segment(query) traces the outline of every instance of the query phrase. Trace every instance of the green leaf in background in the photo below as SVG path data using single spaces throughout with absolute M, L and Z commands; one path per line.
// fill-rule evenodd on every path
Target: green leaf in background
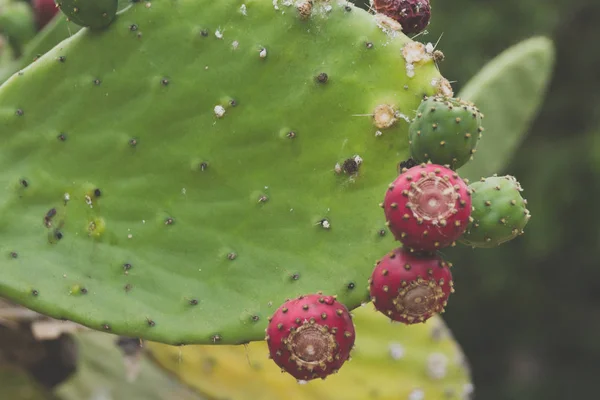
M 478 146 L 474 159 L 459 170 L 461 176 L 472 180 L 497 173 L 501 173 L 524 138 L 531 123 L 535 117 L 544 98 L 553 70 L 555 55 L 554 45 L 551 39 L 544 37 L 534 37 L 521 42 L 509 48 L 487 64 L 483 69 L 464 86 L 458 97 L 474 102 L 485 115 L 483 123 L 485 130 Z

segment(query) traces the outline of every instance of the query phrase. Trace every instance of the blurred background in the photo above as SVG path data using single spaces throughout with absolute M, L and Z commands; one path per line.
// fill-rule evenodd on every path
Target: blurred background
M 596 0 L 480 0 L 432 0 L 432 19 L 428 34 L 417 39 L 434 43 L 442 36 L 438 46 L 447 56 L 440 66 L 441 73 L 453 82 L 455 93 L 490 60 L 508 47 L 532 36 L 545 35 L 554 39 L 557 52 L 555 70 L 547 96 L 523 143 L 503 173 L 515 175 L 523 186 L 532 216 L 525 235 L 496 249 L 475 250 L 460 246 L 444 252 L 454 264 L 456 290 L 444 318 L 466 354 L 469 362 L 478 400 L 525 399 L 529 400 L 598 399 L 598 378 L 600 374 L 600 270 L 596 262 L 600 259 L 600 209 L 596 195 L 600 193 L 600 58 L 596 40 L 600 40 L 600 2 Z M 63 337 L 58 341 L 43 346 L 30 361 L 25 353 L 0 351 L 0 366 L 13 363 L 32 366 L 31 373 L 43 385 L 51 387 L 71 373 L 77 360 L 69 351 L 73 345 Z M 4 366 L 1 385 L 18 384 L 17 372 L 12 377 Z M 8 399 L 33 399 L 22 388 Z M 10 334 L 0 322 L 0 340 Z M 136 353 L 125 342 L 121 352 Z
M 595 44 L 600 37 L 600 2 L 593 0 L 489 0 L 476 2 L 465 0 L 433 0 L 429 42 L 443 34 L 438 47 L 448 56 L 440 66 L 441 73 L 453 82 L 455 93 L 489 60 L 509 46 L 534 35 L 547 35 L 554 40 L 557 52 L 555 70 L 547 97 L 523 144 L 503 173 L 515 175 L 522 183 L 532 216 L 525 235 L 496 249 L 471 251 L 462 247 L 449 250 L 446 255 L 455 263 L 456 292 L 444 317 L 470 360 L 477 399 L 488 400 L 524 399 L 533 400 L 596 398 L 600 371 L 600 308 L 599 231 L 600 212 L 597 196 L 600 192 L 600 55 Z

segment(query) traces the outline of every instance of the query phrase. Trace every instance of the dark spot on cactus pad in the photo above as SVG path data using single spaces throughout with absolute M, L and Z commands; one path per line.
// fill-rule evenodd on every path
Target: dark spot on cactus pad
M 219 342 L 221 340 L 221 336 L 218 334 L 214 335 L 213 335 L 211 339 L 213 343 Z
M 268 202 L 269 198 L 265 195 L 260 195 L 258 201 L 259 203 L 263 203 Z
M 126 271 L 130 270 L 132 268 L 132 264 L 128 263 L 124 263 L 123 265 L 123 269 Z
M 347 287 L 349 290 L 353 290 L 355 287 L 355 283 L 353 282 L 349 282 L 347 286 Z
M 60 56 L 56 59 L 60 62 L 64 62 L 66 61 L 66 57 L 64 56 Z
M 351 12 L 352 11 L 352 7 L 350 5 L 346 5 L 345 7 L 345 11 L 347 12 Z
M 201 36 L 206 37 L 208 37 L 209 33 L 207 29 L 202 29 L 200 32 Z
M 291 131 L 287 133 L 286 137 L 292 139 L 296 137 L 296 132 L 292 131 Z
M 365 42 L 365 45 L 367 49 L 372 49 L 374 46 L 375 45 L 371 42 Z
M 237 254 L 234 252 L 230 252 L 227 256 L 228 259 L 231 260 L 235 260 L 237 258 Z
M 208 163 L 206 162 L 201 162 L 200 165 L 200 169 L 203 173 L 208 167 Z
M 88 292 L 87 288 L 84 287 L 80 289 L 80 293 L 83 294 L 87 294 Z
M 230 100 L 229 104 L 233 107 L 236 107 L 238 103 L 237 102 L 235 99 L 231 99 L 233 100 Z
M 189 302 L 189 304 L 193 306 L 198 305 L 198 303 L 199 303 L 197 299 L 190 299 Z
M 132 289 L 132 285 L 130 284 L 126 284 L 124 288 L 126 292 L 128 292 Z
M 382 237 L 386 235 L 386 231 L 385 229 L 381 229 L 378 233 L 380 237 L 381 236 Z
M 294 281 L 297 281 L 300 277 L 301 276 L 297 273 L 295 273 L 291 275 L 291 279 Z
M 328 79 L 329 79 L 328 74 L 323 72 L 323 73 L 318 74 L 316 78 L 317 82 L 322 83 L 322 84 L 327 83 Z
M 94 189 L 94 194 L 96 197 L 100 197 L 102 194 L 101 190 L 99 188 L 95 188 L 97 189 Z
M 22 116 L 24 115 L 24 111 L 21 109 L 17 109 L 15 113 L 18 116 Z
M 138 29 L 138 25 L 136 24 L 131 24 L 129 27 L 130 31 L 137 31 Z
M 14 259 L 18 258 L 18 253 L 14 251 L 12 252 L 10 252 L 10 256 L 13 260 Z
M 54 233 L 54 237 L 58 240 L 60 240 L 64 237 L 63 233 L 58 230 L 57 229 Z
M 137 146 L 137 139 L 133 138 L 128 141 L 130 142 L 128 142 L 131 147 L 133 147 Z
M 101 80 L 99 79 L 94 79 L 93 81 L 94 85 L 99 86 L 101 84 Z
M 33 296 L 37 296 L 39 295 L 39 291 L 35 289 L 34 288 L 31 292 L 31 293 Z
M 168 217 L 169 218 L 166 218 L 164 223 L 166 224 L 164 225 L 173 225 L 174 223 L 174 219 L 172 217 Z
M 58 135 L 57 138 L 60 141 L 64 141 L 62 142 L 66 141 L 67 138 L 65 134 L 63 133 L 62 133 Z
M 19 184 L 20 182 L 20 185 L 26 188 L 29 187 L 29 184 L 27 180 L 25 179 L 20 179 Z
M 349 158 L 344 161 L 342 167 L 345 173 L 350 174 L 354 174 L 358 172 L 359 168 L 359 164 L 356 160 L 355 158 Z
M 153 327 L 157 324 L 154 323 L 156 322 L 151 319 L 147 319 L 147 322 L 148 326 Z
M 411 157 L 406 160 L 399 163 L 398 166 L 398 172 L 401 173 L 404 168 L 409 169 L 418 165 L 420 165 Z
M 170 83 L 168 79 L 167 78 L 163 78 L 161 81 L 161 83 L 163 86 L 167 86 Z
M 104 330 L 109 331 L 111 330 L 111 328 L 109 324 L 104 324 L 103 327 Z

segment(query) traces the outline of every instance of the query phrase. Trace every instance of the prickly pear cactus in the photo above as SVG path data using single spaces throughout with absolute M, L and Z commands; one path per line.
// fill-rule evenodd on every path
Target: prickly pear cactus
M 440 76 L 426 47 L 405 37 L 389 19 L 370 14 L 343 1 L 290 2 L 181 0 L 134 3 L 118 15 L 112 24 L 102 31 L 82 30 L 0 85 L 0 294 L 51 316 L 75 320 L 92 328 L 169 343 L 231 344 L 263 339 L 268 317 L 285 299 L 322 290 L 352 309 L 368 299 L 366 284 L 375 259 L 395 246 L 377 206 L 387 184 L 396 177 L 396 164 L 408 156 L 407 122 L 401 117 L 416 109 L 423 97 L 450 90 L 448 82 Z
M 414 119 L 409 128 L 409 143 L 412 157 L 418 162 L 432 162 L 443 165 L 448 165 L 453 169 L 458 169 L 469 161 L 475 152 L 480 137 L 484 129 L 482 125 L 483 115 L 474 104 L 460 99 L 449 98 L 442 96 L 433 96 L 423 101 L 418 108 Z
M 329 376 L 325 381 L 318 380 L 296 384 L 293 377 L 281 373 L 278 367 L 264 356 L 268 352 L 266 342 L 253 342 L 246 346 L 195 346 L 175 347 L 154 343 L 147 343 L 147 347 L 159 365 L 178 376 L 182 381 L 208 397 L 235 400 L 275 400 L 284 399 L 311 400 L 355 400 L 376 399 L 381 400 L 410 399 L 468 399 L 473 393 L 469 370 L 461 349 L 456 343 L 440 317 L 436 316 L 423 324 L 409 326 L 398 323 L 392 323 L 383 315 L 373 311 L 372 304 L 355 310 L 353 320 L 359 333 L 352 357 L 337 374 Z
M 527 207 L 527 201 L 521 196 L 522 188 L 518 181 L 512 176 L 492 176 L 471 184 L 473 210 L 471 216 L 472 220 L 469 224 L 466 231 L 459 241 L 473 247 L 481 247 L 485 248 L 494 247 L 511 240 L 520 235 L 531 217 L 530 213 Z
M 118 6 L 118 0 L 57 0 L 56 3 L 64 14 L 73 22 L 81 26 L 97 29 L 103 28 L 109 25 L 115 18 Z

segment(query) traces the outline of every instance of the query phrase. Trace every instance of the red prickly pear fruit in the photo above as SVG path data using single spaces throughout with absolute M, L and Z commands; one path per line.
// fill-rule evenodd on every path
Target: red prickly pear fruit
M 308 381 L 317 378 L 325 379 L 329 375 L 337 372 L 348 359 L 355 342 L 355 328 L 347 308 L 332 296 L 326 296 L 319 294 L 310 294 L 287 301 L 279 307 L 269 320 L 266 339 L 271 357 L 278 366 L 298 380 Z
M 54 0 L 33 0 L 32 5 L 34 12 L 37 28 L 39 31 L 43 28 L 49 23 L 59 10 L 59 9 Z
M 372 2 L 374 7 L 377 12 L 386 15 L 400 23 L 405 34 L 416 34 L 422 32 L 429 24 L 431 16 L 431 8 L 429 0 L 373 0 Z
M 389 187 L 382 205 L 389 229 L 393 234 L 404 246 L 414 251 L 432 251 L 452 245 L 467 229 L 472 211 L 471 192 L 466 183 L 456 172 L 446 167 L 435 164 L 422 164 L 404 170 Z
M 369 280 L 370 295 L 376 309 L 391 319 L 408 325 L 426 321 L 434 315 L 443 312 L 450 295 L 454 291 L 450 264 L 444 261 L 438 253 L 413 253 L 401 248 L 397 248 L 384 257 L 377 263 Z

